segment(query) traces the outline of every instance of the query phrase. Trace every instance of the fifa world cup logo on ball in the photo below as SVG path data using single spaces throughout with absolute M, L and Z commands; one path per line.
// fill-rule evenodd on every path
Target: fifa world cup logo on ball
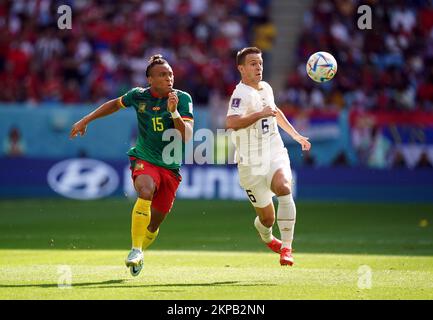
M 316 82 L 325 82 L 331 80 L 335 75 L 337 71 L 337 63 L 334 57 L 330 53 L 321 51 L 322 52 L 317 52 L 311 55 L 308 60 L 306 66 L 306 70 L 309 77 Z

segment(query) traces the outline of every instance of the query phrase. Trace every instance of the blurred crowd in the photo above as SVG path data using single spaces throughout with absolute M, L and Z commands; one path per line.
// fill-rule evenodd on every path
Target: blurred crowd
M 211 128 L 224 127 L 226 102 L 239 80 L 234 57 L 240 48 L 253 45 L 263 49 L 265 59 L 271 51 L 276 34 L 276 27 L 270 17 L 271 0 L 143 0 L 120 1 L 96 0 L 0 0 L 0 102 L 23 102 L 37 106 L 39 103 L 90 104 L 94 106 L 121 95 L 134 86 L 147 86 L 145 71 L 150 55 L 161 53 L 172 65 L 175 76 L 175 86 L 192 94 L 195 105 L 207 106 Z M 363 116 L 352 117 L 350 132 L 351 140 L 360 164 L 375 167 L 388 167 L 410 162 L 412 167 L 426 163 L 433 167 L 433 148 L 425 147 L 433 137 L 433 131 L 423 131 L 417 151 L 401 149 L 397 144 L 401 139 L 396 128 L 390 135 L 385 125 L 379 125 L 365 116 L 370 112 L 392 111 L 417 112 L 419 120 L 433 114 L 433 0 L 314 0 L 305 15 L 293 59 L 293 66 L 282 91 L 277 92 L 277 103 L 286 114 L 299 120 L 323 112 L 336 116 L 342 108 Z M 317 51 L 327 51 L 333 54 L 338 63 L 338 73 L 332 81 L 317 84 L 306 76 L 305 63 L 310 55 Z M 19 155 L 25 152 L 18 128 L 13 128 L 2 146 L 6 154 Z M 56 9 L 64 3 L 72 8 L 72 29 L 59 29 L 57 23 L 60 16 Z M 364 12 L 358 13 L 359 5 L 368 5 L 372 10 L 372 28 L 360 30 L 358 21 Z M 347 165 L 347 159 L 344 154 L 335 159 L 334 163 Z M 315 159 L 307 153 L 304 162 L 314 164 Z M 270 75 L 265 73 L 265 79 L 271 79 Z M 420 127 L 412 124 L 413 131 Z
M 433 113 L 433 0 L 351 0 L 314 0 L 310 9 L 304 14 L 304 22 L 298 38 L 292 71 L 288 75 L 284 90 L 278 96 L 280 106 L 287 114 L 291 114 L 296 118 L 327 114 L 338 115 L 340 110 L 348 110 L 352 118 L 350 132 L 352 145 L 357 157 L 356 164 L 375 168 L 406 167 L 433 167 L 433 149 L 431 145 L 431 130 L 427 130 L 425 125 Z M 318 51 L 327 51 L 333 54 L 338 63 L 337 75 L 333 80 L 325 83 L 317 84 L 305 76 L 305 63 L 311 54 Z M 371 29 L 360 29 L 358 21 L 365 23 L 364 10 L 358 13 L 358 8 L 362 5 L 368 5 L 371 9 Z M 347 153 L 343 152 L 332 161 L 336 165 L 348 165 Z M 410 112 L 412 123 L 396 122 L 398 114 L 408 117 Z M 405 138 L 400 131 L 408 131 L 410 137 L 420 137 L 419 139 Z M 304 164 L 314 163 L 314 157 L 305 157 Z M 413 119 L 423 120 L 424 125 Z
M 315 109 L 340 110 L 344 108 L 360 108 L 366 110 L 418 110 L 433 111 L 433 2 L 428 0 L 369 0 L 365 1 L 327 0 L 315 0 L 310 10 L 305 14 L 303 27 L 299 37 L 293 70 L 288 77 L 285 89 L 279 96 L 280 103 L 286 110 Z M 318 85 L 305 76 L 305 64 L 310 54 L 317 51 L 327 51 L 333 54 L 338 63 L 338 74 L 332 81 Z M 363 30 L 358 28 L 358 20 L 364 12 L 358 14 L 357 10 L 360 5 L 369 5 L 372 10 L 372 28 Z
M 46 0 L 18 0 L 10 1 L 0 0 L 0 88 L 0 102 L 25 102 L 34 104 L 56 102 L 71 103 L 102 102 L 120 95 L 133 86 L 146 86 L 145 69 L 152 54 L 161 53 L 171 63 L 174 70 L 176 87 L 192 93 L 196 104 L 206 105 L 213 95 L 228 97 L 239 80 L 235 65 L 234 58 L 237 50 L 244 46 L 257 43 L 255 28 L 268 23 L 270 0 L 157 0 L 139 1 L 75 0 L 66 1 Z M 57 20 L 62 14 L 57 13 L 58 6 L 68 4 L 72 9 L 72 29 L 58 29 Z

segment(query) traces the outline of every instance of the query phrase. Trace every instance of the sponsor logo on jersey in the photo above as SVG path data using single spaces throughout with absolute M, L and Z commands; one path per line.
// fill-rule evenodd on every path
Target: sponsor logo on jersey
M 140 113 L 144 113 L 146 108 L 146 104 L 144 102 L 140 102 L 142 103 L 139 103 L 138 108 L 138 112 Z
M 154 111 L 158 111 L 162 108 L 158 107 L 160 106 L 156 106 L 151 109 Z
M 101 198 L 109 195 L 115 191 L 119 184 L 119 178 L 115 170 L 109 165 L 101 161 L 90 159 L 71 159 L 56 163 L 49 171 L 47 175 L 48 184 L 54 191 L 68 198 L 85 200 Z
M 234 98 L 233 97 L 232 102 L 231 108 L 239 108 L 241 99 L 239 98 Z

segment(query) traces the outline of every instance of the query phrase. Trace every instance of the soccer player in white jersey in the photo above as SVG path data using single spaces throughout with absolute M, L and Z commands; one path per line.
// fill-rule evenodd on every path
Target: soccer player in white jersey
M 236 148 L 236 161 L 238 165 L 240 184 L 247 194 L 257 214 L 254 224 L 262 239 L 272 251 L 280 254 L 280 264 L 284 266 L 294 264 L 294 259 L 292 255 L 292 245 L 296 215 L 296 209 L 292 194 L 292 177 L 289 157 L 278 130 L 278 125 L 302 146 L 302 150 L 309 150 L 311 145 L 307 138 L 297 132 L 274 102 L 273 90 L 269 84 L 262 80 L 263 62 L 260 49 L 253 47 L 248 47 L 239 51 L 236 58 L 237 66 L 241 76 L 241 81 L 236 87 L 230 99 L 226 122 L 227 129 L 233 129 L 232 138 Z M 274 237 L 272 233 L 272 227 L 275 221 L 275 211 L 272 198 L 275 194 L 278 199 L 277 222 L 280 231 L 281 241 Z

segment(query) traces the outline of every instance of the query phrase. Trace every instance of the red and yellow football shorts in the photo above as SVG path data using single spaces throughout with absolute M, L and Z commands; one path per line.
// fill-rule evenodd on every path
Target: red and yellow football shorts
M 159 212 L 165 214 L 169 213 L 173 205 L 178 187 L 182 179 L 180 175 L 177 175 L 172 171 L 166 168 L 160 167 L 140 159 L 134 157 L 130 157 L 132 177 L 134 181 L 137 176 L 142 175 L 149 175 L 154 181 L 156 188 L 153 197 L 151 206 Z

